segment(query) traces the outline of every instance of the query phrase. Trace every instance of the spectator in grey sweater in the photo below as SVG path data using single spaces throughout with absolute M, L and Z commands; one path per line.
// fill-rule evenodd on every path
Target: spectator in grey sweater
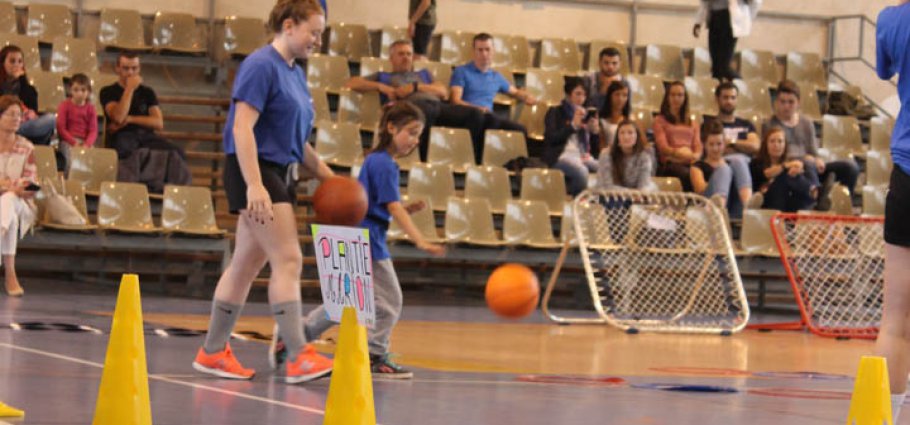
M 617 127 L 615 139 L 610 145 L 610 149 L 604 149 L 600 155 L 597 173 L 597 184 L 599 188 L 610 189 L 619 187 L 642 190 L 649 190 L 653 188 L 651 176 L 653 168 L 653 159 L 638 125 L 634 121 L 624 120 Z

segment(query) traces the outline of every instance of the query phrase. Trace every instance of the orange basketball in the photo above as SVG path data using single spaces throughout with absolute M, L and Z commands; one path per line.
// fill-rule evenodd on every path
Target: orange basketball
M 313 195 L 313 205 L 316 216 L 316 222 L 320 224 L 346 226 L 358 226 L 366 215 L 368 204 L 366 192 L 360 183 L 356 180 L 348 177 L 334 176 L 323 181 Z
M 515 319 L 525 317 L 535 310 L 539 301 L 540 289 L 537 277 L 532 270 L 521 264 L 508 263 L 495 269 L 488 279 L 485 290 L 485 297 L 488 307 L 499 316 Z

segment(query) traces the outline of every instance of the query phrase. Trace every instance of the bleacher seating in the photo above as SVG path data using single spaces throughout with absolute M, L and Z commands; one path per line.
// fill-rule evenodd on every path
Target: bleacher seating
M 28 9 L 28 14 L 26 22 L 26 35 L 37 38 L 42 43 L 51 44 L 56 37 L 73 37 L 74 33 L 74 22 L 69 7 L 63 4 L 42 4 L 29 4 Z
M 71 75 L 75 73 L 90 73 L 98 71 L 98 66 L 97 49 L 93 40 L 75 38 L 64 36 L 58 36 L 53 39 L 50 66 L 50 72 L 60 73 Z
M 152 48 L 145 43 L 144 28 L 142 19 L 138 11 L 127 9 L 104 8 L 101 12 L 101 18 L 100 28 L 98 34 L 98 40 L 100 45 L 106 48 L 116 48 L 134 51 L 146 51 Z
M 232 56 L 243 57 L 250 54 L 257 49 L 266 43 L 268 36 L 266 31 L 264 22 L 258 18 L 229 16 L 225 18 L 223 41 L 223 47 L 226 53 Z
M 155 14 L 152 30 L 152 40 L 154 48 L 159 51 L 166 52 L 201 54 L 207 52 L 207 46 L 205 41 L 196 25 L 195 17 L 187 13 L 159 12 Z

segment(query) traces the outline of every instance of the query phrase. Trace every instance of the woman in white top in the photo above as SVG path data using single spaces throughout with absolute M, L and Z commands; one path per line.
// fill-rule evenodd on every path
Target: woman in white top
M 700 0 L 699 8 L 696 17 L 696 22 L 693 29 L 693 34 L 697 39 L 700 34 L 702 23 L 706 24 L 709 33 L 708 38 L 709 51 L 712 59 L 712 75 L 715 79 L 731 81 L 740 77 L 730 66 L 736 46 L 737 38 L 750 35 L 752 23 L 756 16 L 763 0 Z
M 33 152 L 35 147 L 27 139 L 17 134 L 23 113 L 18 97 L 10 95 L 0 96 L 0 194 L 0 247 L 5 278 L 5 290 L 9 296 L 21 297 L 24 292 L 17 277 L 15 269 L 15 257 L 18 239 L 28 232 L 35 218 L 35 207 L 32 199 L 37 188 L 34 182 L 37 170 Z
M 629 119 L 631 112 L 631 105 L 629 93 L 629 87 L 625 81 L 614 81 L 608 86 L 600 114 L 601 122 L 601 149 L 609 149 L 615 138 L 616 129 L 621 122 Z

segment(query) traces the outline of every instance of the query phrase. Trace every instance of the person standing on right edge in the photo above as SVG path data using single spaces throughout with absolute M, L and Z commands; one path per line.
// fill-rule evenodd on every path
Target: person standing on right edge
M 197 371 L 229 379 L 251 379 L 256 371 L 243 367 L 233 354 L 228 341 L 248 295 L 253 281 L 267 262 L 270 268 L 268 295 L 270 308 L 290 354 L 284 381 L 293 384 L 313 380 L 331 373 L 333 361 L 318 354 L 305 340 L 301 320 L 300 278 L 303 265 L 295 212 L 297 175 L 301 166 L 322 180 L 334 175 L 306 141 L 313 129 L 314 111 L 304 72 L 296 62 L 318 50 L 325 25 L 323 10 L 316 0 L 278 0 L 270 13 L 269 26 L 274 35 L 271 43 L 255 51 L 242 62 L 235 78 L 231 104 L 224 132 L 224 185 L 231 213 L 239 214 L 233 255 L 215 289 L 207 335 L 192 364 Z
M 414 48 L 414 60 L 426 60 L 428 56 L 428 49 L 436 23 L 436 0 L 409 0 L 409 15 L 408 36 L 411 40 Z
M 910 223 L 904 218 L 910 215 L 910 134 L 910 52 L 906 49 L 910 42 L 910 0 L 899 0 L 898 5 L 885 8 L 878 16 L 876 33 L 877 47 L 877 72 L 881 79 L 888 80 L 899 73 L 898 90 L 901 106 L 892 134 L 891 151 L 894 165 L 890 180 L 890 187 L 886 200 L 884 234 L 885 254 L 883 314 L 875 349 L 876 354 L 886 358 L 888 363 L 893 422 L 898 424 L 898 416 L 905 397 L 910 356 L 910 280 Z
M 714 79 L 731 81 L 740 77 L 730 66 L 735 50 L 737 38 L 750 35 L 752 22 L 756 17 L 763 0 L 700 0 L 699 8 L 696 17 L 696 22 L 693 28 L 693 34 L 695 38 L 699 37 L 703 23 L 705 22 L 709 33 L 708 38 L 709 50 L 712 62 L 712 75 Z

